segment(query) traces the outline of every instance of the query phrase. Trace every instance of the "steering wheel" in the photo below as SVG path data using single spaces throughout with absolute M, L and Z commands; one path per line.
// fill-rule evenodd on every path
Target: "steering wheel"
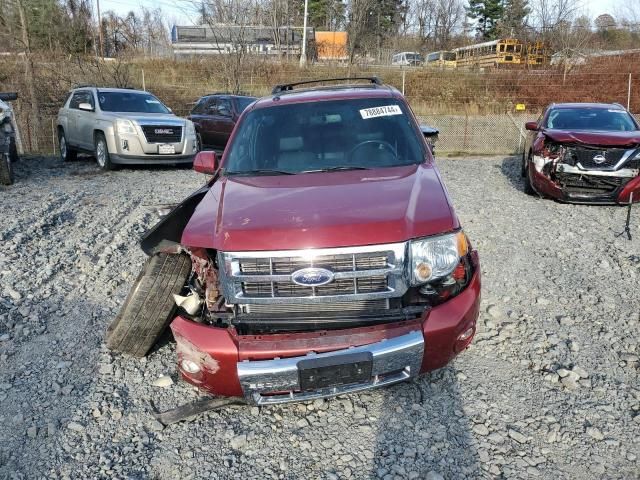
M 350 162 L 355 152 L 361 148 L 369 145 L 376 144 L 383 148 L 387 150 L 393 155 L 396 160 L 397 158 L 397 153 L 395 148 L 389 142 L 382 140 L 366 140 L 356 145 L 347 153 L 347 158 Z

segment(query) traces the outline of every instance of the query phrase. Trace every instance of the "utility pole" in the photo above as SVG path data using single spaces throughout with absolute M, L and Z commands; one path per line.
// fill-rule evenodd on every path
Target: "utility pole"
M 304 5 L 304 11 L 303 32 L 303 36 L 301 53 L 300 60 L 300 66 L 303 67 L 306 65 L 306 59 L 307 61 L 306 55 L 307 33 L 307 26 L 308 4 L 308 0 L 305 0 Z
M 97 13 L 98 29 L 100 48 L 99 47 L 100 57 L 104 59 L 103 38 L 102 28 L 101 21 L 101 17 L 99 0 L 96 0 L 97 8 Z

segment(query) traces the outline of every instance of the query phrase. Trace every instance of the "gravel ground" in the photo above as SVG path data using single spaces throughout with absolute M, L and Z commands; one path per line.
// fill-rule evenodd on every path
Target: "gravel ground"
M 614 237 L 624 226 L 624 208 L 566 205 L 523 195 L 517 158 L 495 157 L 478 159 L 442 159 L 438 162 L 462 222 L 481 254 L 484 286 L 479 332 L 472 346 L 447 368 L 396 387 L 326 401 L 265 408 L 232 407 L 164 428 L 149 415 L 151 401 L 164 410 L 197 398 L 199 394 L 176 377 L 173 344 L 168 341 L 144 361 L 113 355 L 102 346 L 103 332 L 119 308 L 144 259 L 136 238 L 157 220 L 152 205 L 176 202 L 200 185 L 203 178 L 185 169 L 129 169 L 103 174 L 87 159 L 64 165 L 52 158 L 29 158 L 16 166 L 17 184 L 0 188 L 0 471 L 0 478 L 129 478 L 133 479 L 248 478 L 410 478 L 640 478 L 640 387 L 638 382 L 640 321 L 640 206 L 633 219 L 634 241 Z M 174 379 L 168 387 L 153 386 L 162 374 Z

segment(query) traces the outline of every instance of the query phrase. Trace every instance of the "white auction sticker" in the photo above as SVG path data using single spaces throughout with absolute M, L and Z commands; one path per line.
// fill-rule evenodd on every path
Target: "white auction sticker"
M 398 115 L 402 115 L 402 111 L 398 105 L 389 105 L 385 106 L 382 106 L 363 109 L 359 110 L 360 113 L 363 119 L 375 118 L 378 117 Z

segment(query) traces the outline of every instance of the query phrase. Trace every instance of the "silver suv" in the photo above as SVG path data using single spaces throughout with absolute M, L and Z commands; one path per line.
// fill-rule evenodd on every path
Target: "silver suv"
M 192 122 L 176 116 L 159 99 L 147 92 L 128 89 L 89 87 L 82 87 L 73 90 L 58 113 L 57 125 L 60 155 L 64 161 L 74 160 L 78 151 L 93 153 L 101 169 L 109 170 L 116 164 L 168 164 L 191 163 L 197 151 L 196 133 Z

